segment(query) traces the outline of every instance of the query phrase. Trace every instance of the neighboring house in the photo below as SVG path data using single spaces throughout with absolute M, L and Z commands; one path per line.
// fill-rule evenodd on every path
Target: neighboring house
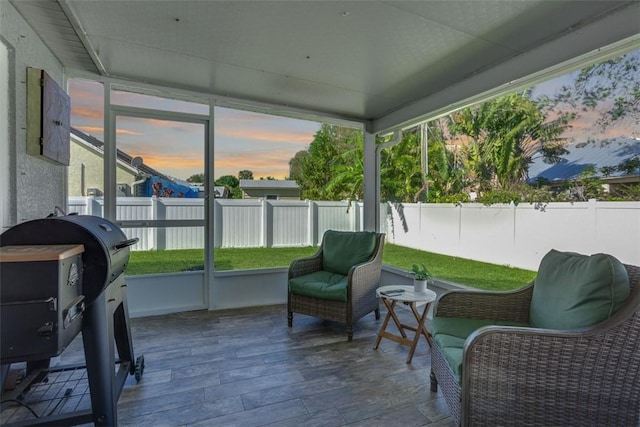
M 230 194 L 226 186 L 214 186 L 213 193 L 214 198 L 229 198 Z M 193 190 L 198 191 L 198 198 L 204 198 L 205 192 L 205 188 L 203 183 L 185 183 L 190 185 Z
M 529 182 L 534 183 L 541 179 L 549 182 L 551 186 L 560 186 L 567 182 L 576 180 L 587 167 L 593 166 L 597 175 L 605 184 L 605 190 L 615 193 L 615 186 L 621 184 L 640 183 L 640 169 L 630 174 L 616 168 L 624 162 L 640 156 L 640 139 L 619 137 L 607 140 L 595 141 L 569 144 L 566 149 L 570 152 L 562 156 L 563 161 L 559 163 L 545 163 L 542 158 L 535 159 L 529 167 Z M 608 169 L 610 173 L 604 174 L 602 168 Z
M 103 168 L 104 142 L 75 128 L 70 127 L 70 163 L 68 169 L 68 182 L 69 196 L 100 196 L 104 193 L 103 176 Z M 121 150 L 117 150 L 116 172 L 117 196 L 122 197 L 134 196 L 147 197 L 154 195 L 165 197 L 198 197 L 198 191 L 156 170 L 136 161 L 130 156 Z
M 229 198 L 229 192 L 226 186 L 214 186 L 214 198 Z
M 269 200 L 291 199 L 300 200 L 301 189 L 295 180 L 240 180 L 239 186 L 242 191 L 242 199 L 250 199 L 263 198 Z

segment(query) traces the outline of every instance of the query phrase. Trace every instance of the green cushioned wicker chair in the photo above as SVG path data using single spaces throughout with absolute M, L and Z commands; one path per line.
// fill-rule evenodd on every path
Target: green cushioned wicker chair
M 433 336 L 431 360 L 431 391 L 436 392 L 439 385 L 455 421 L 463 426 L 474 425 L 568 425 L 640 426 L 640 267 L 622 264 L 612 256 L 601 254 L 589 256 L 552 250 L 542 260 L 535 281 L 528 286 L 513 292 L 454 291 L 441 295 L 434 307 L 434 315 L 430 330 Z
M 348 341 L 352 341 L 354 322 L 369 313 L 375 312 L 375 317 L 379 320 L 379 304 L 376 293 L 381 273 L 382 255 L 384 243 L 384 234 L 371 232 L 343 232 L 328 230 L 324 234 L 322 243 L 317 253 L 311 257 L 296 259 L 291 263 L 288 273 L 288 326 L 292 328 L 293 312 L 347 324 Z

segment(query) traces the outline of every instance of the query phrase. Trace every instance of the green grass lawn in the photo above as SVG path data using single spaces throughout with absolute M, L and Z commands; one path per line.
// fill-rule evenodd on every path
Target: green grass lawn
M 519 288 L 529 283 L 535 276 L 536 272 L 507 266 L 487 263 L 461 258 L 432 253 L 391 244 L 386 244 L 383 255 L 383 263 L 410 270 L 413 264 L 424 264 L 434 277 L 486 290 L 509 290 Z
M 386 243 L 383 255 L 383 263 L 409 270 L 413 264 L 425 264 L 434 277 L 482 289 L 495 290 L 507 290 L 519 288 L 530 282 L 535 276 L 535 272 L 506 266 L 486 263 L 432 253 Z M 251 269 L 270 267 L 288 266 L 292 259 L 313 255 L 318 249 L 314 247 L 296 247 L 292 248 L 228 248 L 215 250 L 215 270 L 226 270 Z M 190 250 L 132 251 L 130 255 L 130 263 L 127 269 L 127 274 L 132 275 L 162 273 L 204 269 L 204 249 L 191 249 Z

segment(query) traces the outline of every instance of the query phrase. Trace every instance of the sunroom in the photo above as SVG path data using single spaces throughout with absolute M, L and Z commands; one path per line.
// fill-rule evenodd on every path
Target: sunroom
M 220 229 L 222 218 L 247 219 L 239 215 L 233 202 L 213 198 L 218 152 L 215 121 L 228 110 L 350 127 L 363 132 L 363 199 L 354 209 L 334 208 L 350 213 L 342 220 L 355 229 L 381 232 L 387 218 L 381 212 L 379 150 L 396 142 L 403 131 L 456 110 L 637 49 L 640 45 L 640 4 L 636 1 L 391 1 L 298 1 L 105 1 L 63 0 L 41 1 L 0 1 L 0 87 L 6 95 L 0 101 L 1 139 L 0 168 L 2 176 L 0 219 L 3 231 L 28 220 L 43 218 L 55 211 L 93 213 L 114 222 L 128 234 L 155 242 L 181 232 L 204 249 L 200 270 L 127 276 L 129 307 L 132 318 L 204 310 L 213 311 L 285 304 L 288 268 L 216 270 L 214 260 L 223 238 L 234 239 Z M 43 70 L 67 91 L 71 82 L 86 82 L 96 91 L 102 112 L 101 206 L 74 207 L 70 193 L 71 171 L 65 166 L 28 153 L 27 68 Z M 202 163 L 204 197 L 192 216 L 125 215 L 134 208 L 146 212 L 171 211 L 171 201 L 158 208 L 158 199 L 150 200 L 148 206 L 126 206 L 119 192 L 119 153 L 126 142 L 124 122 L 153 122 L 157 131 L 178 125 L 193 128 Z M 256 246 L 282 244 L 317 246 L 325 228 L 314 225 L 299 232 L 306 239 L 292 243 L 264 225 L 269 221 L 259 214 L 236 227 L 259 228 Z M 311 207 L 282 200 L 270 201 L 256 200 L 250 209 L 274 212 L 274 208 L 313 212 Z M 409 283 L 407 272 L 385 265 L 382 282 Z M 626 262 L 632 262 L 639 249 L 630 244 Z M 536 262 L 522 261 L 522 265 L 533 270 Z M 515 264 L 515 260 L 497 260 L 496 264 Z

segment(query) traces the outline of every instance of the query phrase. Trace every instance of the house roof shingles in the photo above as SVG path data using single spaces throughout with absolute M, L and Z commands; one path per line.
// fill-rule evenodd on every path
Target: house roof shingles
M 248 180 L 242 179 L 239 184 L 240 188 L 245 189 L 291 189 L 295 190 L 300 188 L 297 182 L 293 180 Z
M 72 127 L 70 129 L 71 135 L 97 148 L 100 152 L 104 153 L 104 142 L 90 135 L 83 132 L 76 128 Z M 142 164 L 137 167 L 138 171 L 148 175 L 155 176 L 172 181 L 174 179 L 144 164 Z M 129 155 L 121 150 L 117 149 L 117 159 L 127 165 L 131 165 L 133 158 Z
M 590 166 L 594 166 L 598 175 L 602 175 L 600 169 L 604 167 L 615 167 L 626 160 L 640 155 L 640 139 L 619 137 L 612 139 L 571 144 L 566 147 L 569 153 L 562 156 L 564 161 L 557 163 L 545 163 L 543 158 L 536 158 L 529 167 L 529 182 L 534 182 L 539 178 L 543 178 L 551 182 L 567 181 L 576 179 L 584 169 Z M 619 177 L 626 174 L 621 171 L 615 170 L 608 177 Z

